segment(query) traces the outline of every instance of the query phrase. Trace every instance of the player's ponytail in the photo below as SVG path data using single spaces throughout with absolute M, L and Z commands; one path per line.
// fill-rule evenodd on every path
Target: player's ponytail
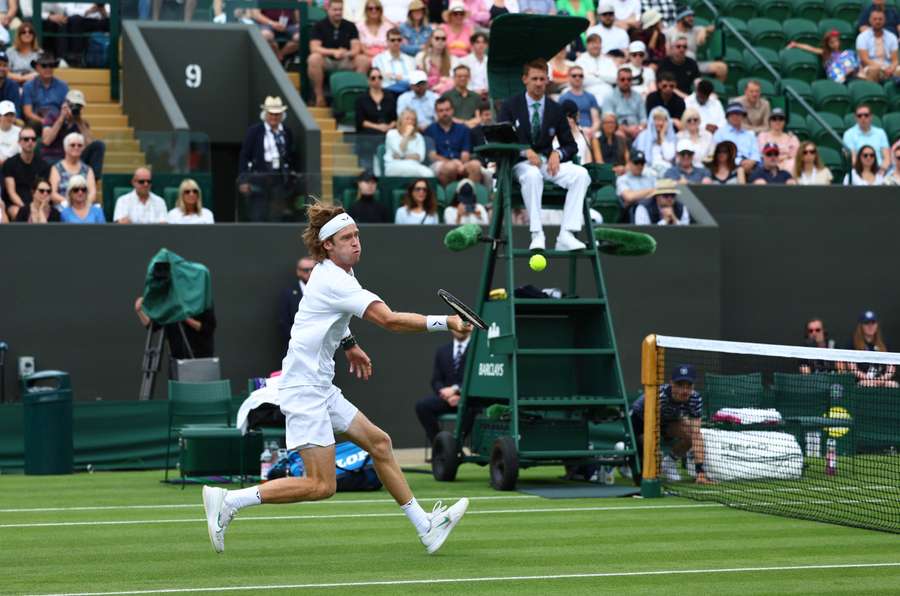
M 303 241 L 313 259 L 320 262 L 327 258 L 327 253 L 323 246 L 323 241 L 318 238 L 320 229 L 330 220 L 337 215 L 345 212 L 342 206 L 323 203 L 319 201 L 315 201 L 307 207 L 307 218 L 309 223 L 303 233 Z

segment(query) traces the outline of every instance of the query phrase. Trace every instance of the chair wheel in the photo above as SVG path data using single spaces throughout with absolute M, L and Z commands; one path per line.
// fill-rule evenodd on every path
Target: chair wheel
M 491 453 L 490 464 L 490 478 L 491 486 L 497 490 L 506 491 L 514 490 L 517 482 L 519 466 L 516 444 L 512 437 L 505 436 L 498 438 L 495 442 Z
M 435 438 L 432 447 L 432 457 L 431 461 L 433 477 L 439 481 L 451 481 L 455 480 L 460 461 L 459 454 L 459 448 L 456 440 L 452 433 L 448 431 L 440 431 Z

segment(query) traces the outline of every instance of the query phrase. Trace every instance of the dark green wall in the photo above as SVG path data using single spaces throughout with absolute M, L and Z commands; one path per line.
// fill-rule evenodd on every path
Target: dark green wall
M 4 271 L 7 291 L 0 293 L 1 339 L 10 343 L 7 394 L 14 390 L 15 360 L 20 355 L 35 355 L 38 368 L 70 371 L 76 399 L 136 400 L 144 335 L 133 311 L 134 300 L 141 292 L 147 261 L 162 246 L 210 267 L 219 327 L 216 337 L 217 352 L 235 393 L 245 387 L 247 377 L 265 375 L 279 368 L 283 353 L 277 337 L 276 314 L 279 292 L 292 281 L 294 260 L 303 254 L 297 226 L 220 224 L 215 226 L 3 226 L 0 230 L 0 252 L 18 257 L 8 261 Z M 701 225 L 687 230 L 656 229 L 660 249 L 653 257 L 604 259 L 606 279 L 627 384 L 633 389 L 638 383 L 639 343 L 651 331 L 716 338 L 719 333 L 718 230 Z M 446 309 L 434 292 L 444 286 L 466 300 L 473 300 L 481 269 L 482 247 L 454 255 L 442 247 L 442 238 L 448 227 L 363 226 L 364 259 L 356 271 L 365 286 L 380 295 L 392 308 L 438 314 Z M 355 321 L 352 328 L 375 361 L 377 374 L 368 384 L 348 377 L 343 356 L 338 354 L 338 383 L 349 397 L 392 434 L 398 447 L 415 446 L 423 442 L 412 404 L 428 390 L 434 348 L 450 339 L 445 335 L 398 336 L 361 321 Z M 554 259 L 543 274 L 529 272 L 519 280 L 543 287 L 563 286 L 561 263 Z M 157 397 L 163 397 L 163 382 L 157 382 Z

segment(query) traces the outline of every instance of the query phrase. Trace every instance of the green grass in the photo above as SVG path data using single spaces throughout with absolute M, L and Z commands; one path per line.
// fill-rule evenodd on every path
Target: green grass
M 464 465 L 457 483 L 437 483 L 428 474 L 408 474 L 413 490 L 428 510 L 435 498 L 492 497 L 473 500 L 468 514 L 437 556 L 426 556 L 410 525 L 384 492 L 342 494 L 324 503 L 256 507 L 242 511 L 228 531 L 225 554 L 216 556 L 209 544 L 197 485 L 182 489 L 160 484 L 161 472 L 111 472 L 59 477 L 0 476 L 0 594 L 202 589 L 205 594 L 227 587 L 249 587 L 237 593 L 476 594 L 668 594 L 896 594 L 900 581 L 900 542 L 896 535 L 751 513 L 683 499 L 586 499 L 552 500 L 494 491 L 487 486 L 487 470 Z M 537 468 L 523 471 L 525 481 L 558 477 L 560 468 Z M 420 584 L 392 582 L 511 577 L 527 578 Z M 586 574 L 621 574 L 602 577 L 571 577 Z M 319 585 L 356 583 L 364 585 L 328 587 Z M 888 563 L 896 566 L 846 567 Z M 98 526 L 95 522 L 126 522 Z

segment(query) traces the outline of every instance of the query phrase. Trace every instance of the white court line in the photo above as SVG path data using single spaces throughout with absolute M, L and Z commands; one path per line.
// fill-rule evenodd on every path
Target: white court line
M 79 511 L 126 510 L 181 509 L 190 509 L 202 508 L 202 502 L 193 504 L 128 505 L 94 506 L 64 507 L 26 508 L 14 508 L 0 509 L 0 513 L 66 512 Z M 300 506 L 331 504 L 375 504 L 379 503 L 392 504 L 396 502 L 392 499 L 384 498 L 382 499 L 345 499 L 302 502 L 294 504 Z M 542 498 L 536 495 L 514 495 L 504 496 L 482 496 L 468 497 L 470 501 L 536 499 Z M 417 501 L 426 502 L 442 500 L 447 501 L 454 500 L 461 497 L 417 497 Z
M 602 511 L 665 510 L 724 507 L 717 503 L 704 503 L 702 504 L 688 504 L 643 506 L 591 507 L 533 508 L 525 509 L 469 510 L 466 515 L 526 514 L 539 513 L 560 513 Z M 125 520 L 88 521 L 70 522 L 44 522 L 9 524 L 0 524 L 0 529 L 9 528 L 55 527 L 132 525 L 178 523 L 207 523 L 204 518 L 185 518 L 181 519 Z M 390 512 L 388 513 L 369 513 L 347 514 L 262 516 L 237 517 L 241 522 L 258 521 L 306 520 L 360 518 L 403 517 L 403 512 Z
M 36 596 L 118 596 L 169 593 L 181 593 L 245 591 L 367 587 L 374 586 L 428 585 L 439 584 L 457 584 L 491 582 L 529 581 L 621 577 L 640 577 L 670 575 L 721 574 L 764 572 L 847 569 L 862 568 L 887 568 L 900 566 L 898 562 L 878 563 L 801 565 L 762 567 L 656 570 L 650 571 L 581 573 L 565 574 L 517 576 L 490 576 L 484 577 L 365 581 L 307 584 L 278 584 L 268 585 L 222 586 L 203 588 L 165 588 L 150 590 L 141 590 L 47 594 Z

